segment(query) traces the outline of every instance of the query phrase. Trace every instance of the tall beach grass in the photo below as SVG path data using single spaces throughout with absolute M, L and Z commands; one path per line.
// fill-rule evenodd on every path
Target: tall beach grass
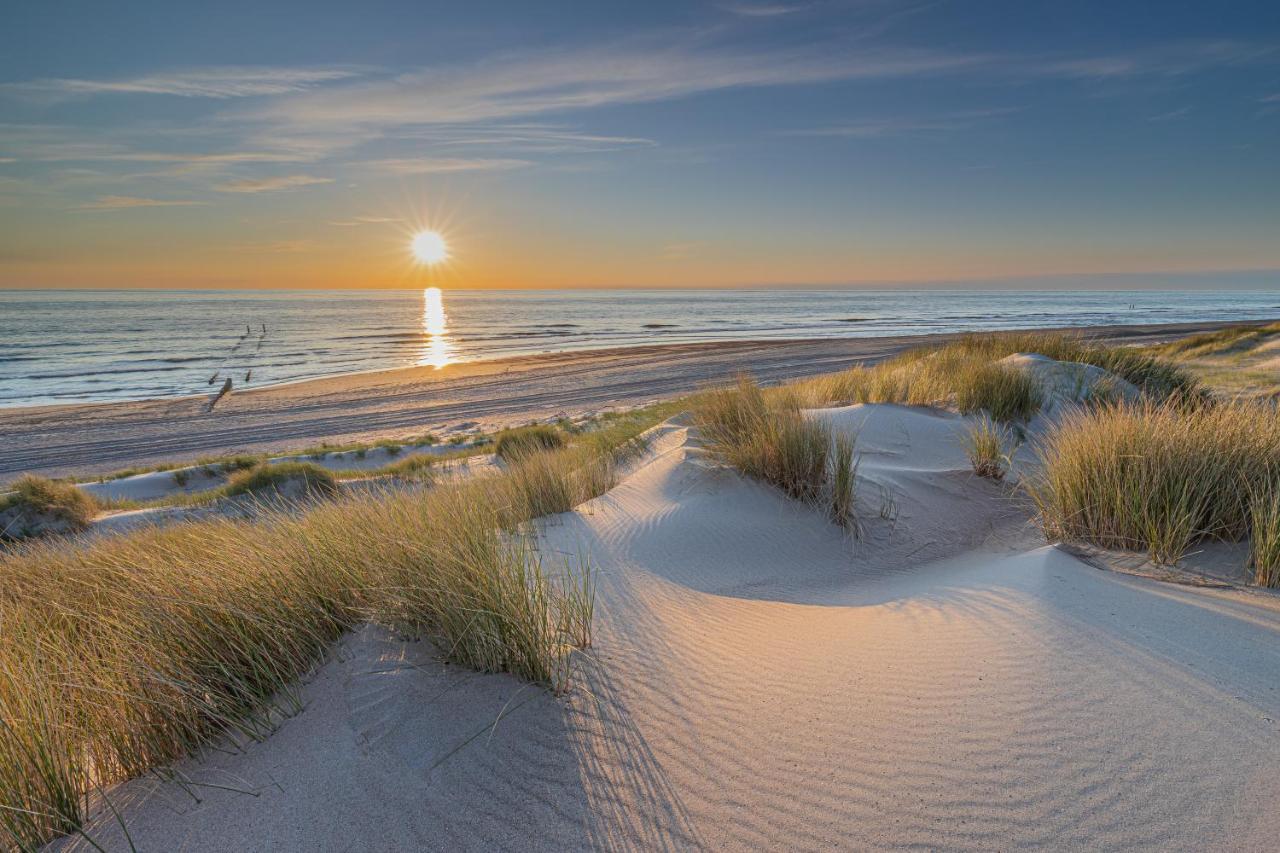
M 797 397 L 784 389 L 767 392 L 744 375 L 735 386 L 702 393 L 693 404 L 694 419 L 711 454 L 747 475 L 774 486 L 793 499 L 815 504 L 826 502 L 834 519 L 846 527 L 854 525 L 853 501 L 854 447 L 852 439 L 845 437 L 833 448 L 832 430 L 825 423 L 804 416 Z
M 557 690 L 566 686 L 572 650 L 589 644 L 593 594 L 588 565 L 546 565 L 533 547 L 528 522 L 544 513 L 564 511 L 610 487 L 617 462 L 635 452 L 636 435 L 666 413 L 655 409 L 614 425 L 609 435 L 528 456 L 503 475 L 420 490 L 348 497 L 251 521 L 205 520 L 80 543 L 64 541 L 27 544 L 0 558 L 0 835 L 13 848 L 33 848 L 83 825 L 89 793 L 175 760 L 228 731 L 244 739 L 265 736 L 271 712 L 296 708 L 297 680 L 322 662 L 331 644 L 346 631 L 372 620 L 434 641 L 448 659 L 483 671 L 507 672 Z
M 1159 563 L 1175 563 L 1193 543 L 1205 539 L 1238 540 L 1250 535 L 1255 516 L 1263 519 L 1280 477 L 1280 421 L 1274 406 L 1240 401 L 1188 408 L 1173 402 L 1148 402 L 1138 405 L 1111 405 L 1071 413 L 1046 436 L 1040 455 L 1038 474 L 1027 482 L 1044 531 L 1050 540 L 1083 540 L 1107 547 L 1146 551 Z

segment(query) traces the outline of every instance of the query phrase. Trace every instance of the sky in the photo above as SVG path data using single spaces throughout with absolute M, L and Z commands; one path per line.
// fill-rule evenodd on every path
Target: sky
M 962 286 L 1027 287 L 1280 287 L 1280 3 L 1268 2 L 898 2 L 894 0 L 726 0 L 722 2 L 450 2 L 96 3 L 53 0 L 10 5 L 0 36 L 0 287 L 323 288 L 467 287 L 472 288 Z M 411 263 L 408 242 L 420 228 L 438 229 L 449 243 L 450 261 L 429 269 Z

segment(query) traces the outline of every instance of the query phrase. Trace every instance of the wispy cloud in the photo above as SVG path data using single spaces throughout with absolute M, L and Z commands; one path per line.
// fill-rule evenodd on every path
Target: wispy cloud
M 795 4 L 756 4 L 745 3 L 741 4 L 730 4 L 720 5 L 721 9 L 732 14 L 748 17 L 775 17 L 794 13 L 804 10 L 806 6 Z
M 817 128 L 780 131 L 781 135 L 796 136 L 834 137 L 856 139 L 873 139 L 908 134 L 947 132 L 970 128 L 984 121 L 1016 113 L 1018 108 L 995 108 L 979 110 L 958 111 L 930 117 L 892 117 L 864 119 Z
M 331 221 L 328 224 L 332 226 L 345 227 L 357 227 L 366 225 L 398 223 L 404 221 L 400 218 L 390 217 L 357 216 L 347 220 Z
M 1191 108 L 1188 106 L 1176 109 L 1149 117 L 1147 121 L 1156 122 L 1163 122 L 1176 120 L 1188 116 L 1191 112 Z
M 191 200 L 167 200 L 115 195 L 100 196 L 94 201 L 80 205 L 74 209 L 92 211 L 104 211 L 156 207 L 191 206 L 199 205 L 204 203 Z
M 1275 103 L 1280 103 L 1280 93 L 1275 93 L 1261 98 L 1258 100 L 1262 103 L 1268 104 Z
M 73 78 L 50 78 L 0 85 L 0 90 L 22 94 L 66 97 L 108 94 L 149 94 L 222 99 L 229 98 L 278 95 L 302 91 L 318 84 L 351 78 L 362 72 L 358 69 L 344 68 L 218 67 L 186 70 L 127 78 L 97 80 Z
M 401 158 L 364 161 L 361 165 L 381 171 L 404 175 L 488 171 L 503 171 L 531 166 L 531 162 L 527 160 L 504 158 L 485 159 L 481 158 Z
M 384 80 L 332 86 L 279 99 L 270 109 L 255 112 L 259 118 L 292 126 L 400 126 L 441 124 L 456 125 L 550 114 L 617 104 L 662 100 L 729 88 L 778 86 L 852 79 L 870 79 L 942 73 L 981 63 L 982 57 L 909 49 L 880 50 L 822 45 L 786 50 L 735 50 L 698 46 L 672 47 L 667 45 L 631 43 L 627 45 L 495 58 L 476 66 L 426 69 Z
M 311 185 L 332 183 L 333 179 L 313 176 L 304 174 L 250 179 L 240 179 L 217 185 L 213 188 L 221 192 L 242 193 L 254 193 L 278 191 L 295 189 Z
M 1225 40 L 1175 42 L 1129 52 L 1104 55 L 1039 60 L 1028 63 L 1028 69 L 1041 74 L 1073 78 L 1091 78 L 1098 79 L 1128 77 L 1144 75 L 1174 77 L 1218 67 L 1244 65 L 1273 60 L 1280 54 L 1280 48 L 1272 44 Z
M 321 244 L 313 240 L 305 239 L 293 239 L 241 244 L 233 247 L 235 250 L 260 253 L 279 254 L 294 254 L 317 251 L 323 248 Z
M 655 147 L 658 143 L 651 138 L 588 133 L 574 128 L 551 124 L 533 123 L 486 123 L 477 125 L 437 126 L 397 130 L 390 133 L 389 138 L 420 140 L 439 147 L 457 147 L 468 148 L 480 146 L 514 152 L 534 154 L 592 153 L 631 148 Z
M 657 257 L 663 260 L 671 261 L 686 260 L 703 248 L 703 243 L 699 241 L 673 242 L 658 248 Z

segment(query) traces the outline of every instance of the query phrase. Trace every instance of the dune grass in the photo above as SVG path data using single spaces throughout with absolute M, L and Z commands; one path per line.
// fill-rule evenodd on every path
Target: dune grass
M 1262 326 L 1233 326 L 1176 340 L 1154 348 L 1165 355 L 1176 358 L 1190 358 L 1221 357 L 1248 350 L 1269 338 L 1280 333 L 1280 323 L 1274 323 Z
M 831 515 L 833 520 L 842 527 L 851 528 L 856 526 L 857 520 L 855 507 L 857 459 L 855 438 L 843 433 L 835 435 L 831 458 L 830 486 L 831 492 Z
M 1030 419 L 1039 409 L 1042 401 L 1038 386 L 1033 377 L 1020 367 L 997 363 L 984 355 L 973 355 L 952 347 L 910 352 L 884 363 L 871 367 L 855 367 L 844 372 L 798 384 L 797 393 L 812 406 L 836 403 L 885 403 L 920 406 L 950 406 L 964 413 L 984 411 L 1001 422 Z
M 281 492 L 289 483 L 297 483 L 305 494 L 328 497 L 336 495 L 338 491 L 337 479 L 326 469 L 309 462 L 283 462 L 274 464 L 263 462 L 254 467 L 233 474 L 221 491 L 221 496 L 232 497 L 245 494 L 268 495 Z
M 943 346 L 923 346 L 871 367 L 857 366 L 842 372 L 795 383 L 792 389 L 810 407 L 847 403 L 885 403 L 924 406 L 948 406 L 968 414 L 984 411 L 999 422 L 1016 422 L 1034 416 L 1043 402 L 1034 379 L 1019 367 L 998 363 L 1004 357 L 1017 353 L 1035 353 L 1062 361 L 1086 363 L 1106 369 L 1129 381 L 1154 398 L 1199 398 L 1203 394 L 1197 381 L 1184 369 L 1155 355 L 1131 348 L 1110 348 L 1096 345 L 1078 334 L 1030 333 L 969 334 Z
M 429 482 L 434 479 L 435 471 L 438 460 L 430 455 L 419 454 L 388 464 L 372 473 L 379 475 L 385 475 L 401 480 L 420 482 Z
M 60 522 L 72 531 L 78 531 L 86 528 L 99 509 L 98 502 L 89 494 L 67 482 L 53 480 L 35 475 L 27 474 L 17 479 L 11 486 L 12 492 L 0 497 L 0 511 L 17 510 L 20 517 L 30 515 L 32 521 L 41 516 Z M 24 535 L 23 531 L 0 529 L 0 538 L 19 538 Z
M 1280 479 L 1280 419 L 1271 405 L 1238 401 L 1189 408 L 1170 401 L 1083 409 L 1066 416 L 1046 437 L 1040 455 L 1040 472 L 1027 483 L 1043 528 L 1049 540 L 1081 540 L 1112 548 L 1147 551 L 1154 561 L 1175 563 L 1194 542 L 1205 539 L 1238 540 L 1251 534 L 1251 499 L 1264 513 Z
M 962 440 L 965 451 L 975 474 L 981 477 L 998 481 L 1004 478 L 1009 459 L 1009 455 L 1006 449 L 1008 442 L 1008 432 L 990 419 L 983 418 L 969 427 Z
M 502 430 L 495 436 L 495 453 L 505 461 L 512 461 L 536 452 L 561 448 L 566 442 L 564 433 L 555 426 L 540 424 L 534 424 L 526 426 Z
M 89 793 L 181 757 L 227 731 L 248 739 L 266 735 L 272 710 L 286 713 L 296 707 L 296 680 L 322 662 L 334 639 L 361 623 L 373 620 L 434 641 L 450 660 L 485 671 L 506 672 L 560 690 L 567 682 L 571 652 L 589 644 L 592 597 L 589 566 L 547 566 L 532 545 L 527 523 L 539 514 L 568 509 L 612 486 L 616 462 L 633 452 L 635 438 L 663 414 L 658 410 L 639 414 L 609 436 L 521 459 L 507 475 L 413 491 L 342 498 L 293 513 L 274 513 L 252 521 L 205 520 L 81 543 L 49 542 L 26 545 L 0 559 L 0 802 L 0 835 L 13 847 L 32 848 L 82 825 Z
M 856 523 L 853 510 L 854 441 L 845 436 L 833 447 L 832 431 L 826 423 L 804 416 L 797 397 L 786 389 L 764 391 L 749 377 L 741 376 L 736 386 L 704 392 L 692 401 L 694 420 L 711 454 L 745 474 L 774 486 L 791 498 L 816 505 L 826 503 L 833 518 L 848 528 Z
M 1249 566 L 1253 574 L 1253 582 L 1260 586 L 1275 588 L 1280 587 L 1280 484 L 1273 481 L 1262 487 L 1256 487 L 1250 497 L 1249 511 L 1250 517 L 1250 549 Z

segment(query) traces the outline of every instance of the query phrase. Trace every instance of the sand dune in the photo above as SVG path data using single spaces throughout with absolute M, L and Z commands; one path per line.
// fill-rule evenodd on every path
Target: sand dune
M 266 740 L 179 766 L 180 783 L 140 779 L 111 793 L 139 850 L 870 848 L 1273 849 L 1280 824 L 1275 808 L 1280 779 L 1280 600 L 1272 595 L 1176 586 L 1096 569 L 1038 541 L 1002 488 L 969 475 L 953 439 L 962 418 L 884 405 L 824 410 L 834 425 L 860 430 L 865 476 L 900 492 L 898 519 L 868 519 L 867 539 L 854 543 L 816 512 L 710 463 L 683 426 L 663 427 L 648 458 L 610 493 L 543 525 L 544 552 L 587 555 L 598 577 L 597 638 L 569 696 L 557 698 L 505 676 L 481 675 L 440 664 L 426 643 L 410 643 L 371 627 L 347 639 L 301 693 L 305 708 Z M 90 830 L 108 850 L 125 847 L 117 823 L 103 812 Z M 983 534 L 957 540 L 957 526 L 976 524 Z

